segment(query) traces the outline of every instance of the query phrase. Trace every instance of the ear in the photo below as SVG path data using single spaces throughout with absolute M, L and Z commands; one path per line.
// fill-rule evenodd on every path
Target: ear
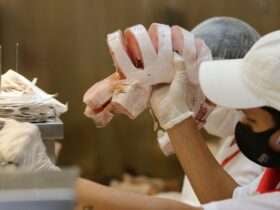
M 280 129 L 278 129 L 271 137 L 270 141 L 269 142 L 269 143 L 271 147 L 275 152 L 279 152 L 280 154 Z

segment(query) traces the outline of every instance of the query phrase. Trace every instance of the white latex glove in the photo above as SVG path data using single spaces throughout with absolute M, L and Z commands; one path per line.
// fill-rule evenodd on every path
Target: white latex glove
M 230 109 L 218 106 L 214 110 L 209 116 L 206 123 L 204 124 L 204 128 L 209 134 L 214 135 L 222 139 L 224 139 L 230 136 L 234 135 L 234 129 L 236 125 L 243 115 L 240 111 Z M 175 151 L 173 147 L 169 137 L 167 133 L 160 130 L 157 133 L 157 140 L 161 150 L 165 156 L 169 156 L 175 153 Z
M 191 52 L 186 52 L 184 56 L 185 64 L 187 67 L 188 76 L 187 77 L 188 80 L 187 85 L 187 90 L 189 94 L 187 96 L 187 102 L 194 114 L 194 118 L 197 122 L 201 129 L 206 122 L 206 120 L 215 107 L 215 106 L 207 102 L 206 98 L 200 87 L 199 80 L 198 82 L 198 77 L 199 67 L 202 62 L 213 59 L 212 58 L 211 52 L 209 49 L 206 45 L 203 40 L 196 39 L 196 47 L 197 53 L 194 60 L 190 57 Z
M 51 161 L 47 155 L 45 146 L 42 141 L 39 129 L 35 125 L 28 123 L 23 123 L 10 119 L 6 119 L 0 118 L 0 122 L 4 123 L 3 127 L 0 131 L 0 160 L 3 166 L 5 163 L 9 164 L 13 164 L 20 168 L 31 171 L 50 170 L 60 170 Z
M 193 34 L 178 26 L 172 27 L 172 31 L 173 47 L 183 58 L 186 71 L 185 80 L 182 84 L 180 92 L 185 89 L 186 94 L 178 93 L 182 96 L 181 100 L 185 98 L 185 103 L 188 108 L 193 114 L 193 116 L 197 123 L 199 128 L 203 127 L 205 123 L 207 118 L 212 111 L 216 107 L 208 103 L 200 87 L 198 77 L 199 68 L 200 64 L 204 61 L 211 60 L 212 56 L 211 52 L 204 42 L 204 41 L 195 38 Z M 163 153 L 167 156 L 173 154 L 174 150 L 166 132 L 164 135 L 158 135 L 157 139 L 161 149 Z M 168 110 L 168 108 L 165 109 Z
M 187 71 L 187 81 L 186 85 L 187 97 L 186 96 L 187 103 L 190 109 L 194 114 L 194 118 L 198 123 L 201 128 L 209 115 L 214 108 L 214 106 L 208 103 L 200 87 L 198 77 L 199 68 L 201 63 L 205 61 L 212 60 L 212 55 L 210 50 L 207 46 L 203 40 L 195 38 L 193 34 L 186 30 L 178 26 L 173 26 L 172 29 L 173 44 L 173 48 L 183 57 Z
M 151 101 L 151 105 L 153 113 L 157 119 L 161 127 L 166 130 L 171 128 L 175 126 L 175 125 L 192 116 L 192 113 L 189 108 L 186 102 L 186 94 L 187 96 L 186 88 L 187 90 L 186 83 L 186 71 L 183 59 L 178 55 L 176 55 L 173 64 L 173 66 L 176 71 L 174 78 L 171 85 L 164 85 L 155 87 L 152 93 Z

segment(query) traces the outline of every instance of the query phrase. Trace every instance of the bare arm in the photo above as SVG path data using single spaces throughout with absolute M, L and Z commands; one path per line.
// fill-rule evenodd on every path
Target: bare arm
M 233 190 L 237 187 L 237 183 L 233 179 L 231 176 L 226 173 L 213 156 L 205 143 L 205 141 L 197 128 L 195 121 L 191 118 L 189 118 L 174 127 L 168 131 L 172 144 L 176 152 L 178 158 L 181 164 L 191 183 L 193 188 L 201 203 L 206 203 L 219 200 L 230 198 L 232 197 Z
M 147 196 L 140 195 L 132 193 L 118 191 L 108 187 L 103 186 L 87 180 L 79 179 L 76 185 L 77 199 L 79 204 L 83 204 L 83 206 L 90 206 L 94 207 L 94 210 L 202 210 L 199 208 L 197 208 L 171 200 L 163 199 Z

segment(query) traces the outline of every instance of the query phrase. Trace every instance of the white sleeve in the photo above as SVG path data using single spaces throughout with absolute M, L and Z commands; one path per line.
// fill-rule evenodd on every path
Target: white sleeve
M 213 202 L 205 205 L 203 205 L 203 209 L 206 210 L 248 210 L 252 209 L 257 210 L 279 210 L 280 208 L 280 192 L 276 192 L 274 193 L 270 193 L 259 195 L 244 197 L 246 196 L 231 199 L 217 202 Z
M 241 187 L 238 187 L 234 190 L 233 195 L 232 197 L 235 198 L 240 198 L 254 195 L 255 193 L 256 195 L 257 188 L 261 179 L 263 175 L 262 173 L 261 175 L 249 184 Z

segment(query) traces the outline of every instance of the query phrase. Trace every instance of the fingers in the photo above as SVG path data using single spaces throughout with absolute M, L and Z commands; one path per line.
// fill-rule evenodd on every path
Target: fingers
M 195 44 L 195 39 L 194 35 L 190 32 L 179 26 L 173 26 L 172 29 L 172 38 L 173 50 L 177 52 L 182 56 L 183 56 L 186 62 L 188 63 L 192 62 L 196 59 L 197 55 L 197 50 Z
M 177 52 L 178 54 L 183 55 L 184 47 L 184 34 L 182 32 L 181 27 L 177 26 L 173 26 L 172 29 L 172 39 L 173 51 Z
M 210 60 L 212 59 L 212 55 L 211 51 L 204 41 L 201 39 L 197 38 L 196 41 L 197 55 L 198 59 L 198 63 L 200 63 L 204 61 Z
M 149 33 L 153 43 L 156 48 L 158 52 L 158 59 L 166 59 L 161 61 L 163 62 L 171 62 L 173 57 L 172 41 L 172 37 L 171 28 L 167 25 L 157 23 L 153 23 L 150 27 L 149 29 Z
M 199 85 L 198 76 L 198 72 L 201 62 L 212 59 L 212 55 L 210 50 L 207 46 L 204 41 L 198 38 L 195 38 L 193 34 L 190 32 L 178 26 L 173 26 L 172 29 L 172 33 L 173 49 L 181 55 L 183 56 L 185 62 L 185 66 L 187 70 L 187 78 L 191 83 L 195 85 Z

